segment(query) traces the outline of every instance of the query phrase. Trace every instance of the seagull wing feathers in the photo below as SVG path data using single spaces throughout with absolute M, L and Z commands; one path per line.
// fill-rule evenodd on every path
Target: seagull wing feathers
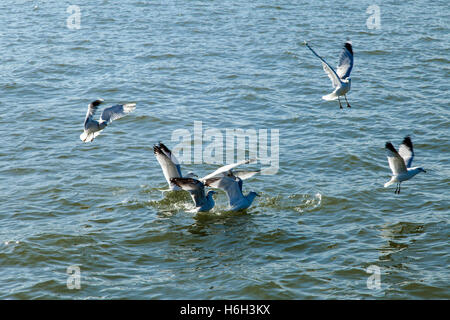
M 242 181 L 238 178 L 227 176 L 223 176 L 221 177 L 213 177 L 206 180 L 205 185 L 214 188 L 220 189 L 225 191 L 229 200 L 229 203 L 231 207 L 235 204 L 241 202 L 244 197 L 242 191 Z
M 333 87 L 337 87 L 341 82 L 339 77 L 332 67 L 320 56 L 306 43 L 305 43 L 308 48 L 312 51 L 315 56 L 319 58 L 322 62 L 323 68 L 324 70 L 327 74 L 332 82 Z
M 411 167 L 414 156 L 413 144 L 409 136 L 405 137 L 402 143 L 399 148 L 399 154 L 404 160 L 406 167 L 409 168 Z
M 171 178 L 182 178 L 180 167 L 180 165 L 175 163 L 172 157 L 169 149 L 169 153 L 165 152 L 162 146 L 163 146 L 168 150 L 165 146 L 160 143 L 159 147 L 156 144 L 153 148 L 155 156 L 163 171 L 164 176 L 170 186 L 171 184 Z
M 201 179 L 199 180 L 204 181 L 215 176 L 217 176 L 234 168 L 243 164 L 247 164 L 252 163 L 256 161 L 256 159 L 251 159 L 247 160 L 243 160 L 239 162 L 227 165 L 221 167 L 215 171 L 213 173 L 209 174 Z
M 387 142 L 385 146 L 386 150 L 387 150 L 387 154 L 389 165 L 392 171 L 393 175 L 397 175 L 399 174 L 406 173 L 407 169 L 404 160 L 396 150 L 394 146 L 389 142 Z
M 353 66 L 353 52 L 351 44 L 351 42 L 346 42 L 342 51 L 340 55 L 338 64 L 336 72 L 340 79 L 345 79 L 350 76 Z
M 109 123 L 125 116 L 129 113 L 135 110 L 137 104 L 133 103 L 129 103 L 131 104 L 116 105 L 106 108 L 103 111 L 100 120 L 105 121 Z

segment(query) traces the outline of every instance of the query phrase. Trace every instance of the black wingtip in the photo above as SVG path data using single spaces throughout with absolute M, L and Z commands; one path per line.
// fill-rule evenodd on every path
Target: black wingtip
M 159 142 L 159 148 L 168 153 L 171 153 L 170 149 L 163 144 L 162 142 Z
M 350 41 L 347 41 L 344 46 L 349 52 L 353 55 L 352 45 Z
M 402 144 L 406 145 L 411 151 L 413 151 L 413 147 L 412 142 L 410 136 L 406 136 L 403 140 Z
M 395 153 L 397 153 L 396 149 L 395 148 L 392 144 L 391 142 L 386 142 L 385 147 L 387 149 Z
M 154 154 L 156 154 L 161 153 L 161 152 L 160 148 L 156 145 L 154 145 L 153 148 Z

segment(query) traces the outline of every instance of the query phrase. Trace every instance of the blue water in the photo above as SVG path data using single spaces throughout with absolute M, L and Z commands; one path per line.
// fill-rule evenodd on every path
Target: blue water
M 449 101 L 449 14 L 447 1 L 377 2 L 366 1 L 234 1 L 86 1 L 77 4 L 70 1 L 7 1 L 0 2 L 0 47 L 2 54 L 0 69 L 0 133 L 3 139 L 0 155 L 0 299 L 450 299 L 449 248 Z M 176 130 L 187 130 L 195 144 L 194 121 L 201 121 L 204 131 L 215 128 L 225 136 L 226 129 L 279 131 L 279 169 L 275 175 L 258 175 L 244 182 L 244 192 L 255 191 L 261 195 L 246 212 L 226 213 L 227 199 L 222 191 L 216 197 L 217 207 L 210 213 L 196 215 L 187 212 L 192 204 L 187 192 L 163 193 L 167 185 L 151 146 L 161 141 L 173 148 L 180 142 L 171 139 Z M 337 101 L 326 102 L 320 98 L 333 89 L 317 58 L 303 44 L 304 39 L 334 67 L 344 41 L 352 40 L 355 57 L 349 101 L 353 108 L 340 110 Z M 382 185 L 391 178 L 384 147 L 386 140 L 398 146 L 406 134 L 412 137 L 416 155 L 413 163 L 428 170 L 402 185 L 400 196 Z M 137 102 L 137 111 L 111 124 L 93 143 L 84 144 L 79 140 L 88 103 L 97 98 L 104 98 L 107 104 Z M 182 164 L 183 170 L 205 175 L 221 165 L 203 162 Z M 369 29 L 367 8 L 373 4 L 380 6 L 380 28 Z M 80 29 L 68 29 L 69 5 L 80 6 Z M 67 267 L 76 266 L 80 269 L 80 288 L 69 289 Z M 371 265 L 380 269 L 379 288 L 369 289 L 367 282 L 373 274 L 366 272 Z M 263 164 L 258 163 L 242 169 L 259 169 Z

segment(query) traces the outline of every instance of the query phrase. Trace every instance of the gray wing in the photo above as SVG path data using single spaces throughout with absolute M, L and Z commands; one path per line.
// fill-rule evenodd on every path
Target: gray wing
M 414 156 L 413 144 L 409 136 L 405 137 L 402 143 L 399 148 L 399 152 L 398 152 L 400 155 L 404 160 L 406 167 L 409 168 L 411 167 Z
M 233 175 L 243 180 L 246 180 L 252 177 L 261 172 L 260 170 L 254 171 L 243 171 L 239 170 L 241 171 L 233 171 Z
M 204 184 L 198 180 L 191 178 L 172 178 L 170 181 L 179 187 L 189 192 L 193 200 L 196 207 L 200 207 L 206 203 L 206 197 L 205 193 Z
M 252 163 L 256 161 L 256 159 L 251 159 L 247 160 L 243 160 L 239 162 L 223 166 L 213 172 L 214 173 L 209 174 L 201 179 L 200 180 L 204 182 L 206 180 L 215 176 L 217 176 L 221 175 L 221 174 L 231 170 L 232 169 L 243 164 L 247 164 Z
M 136 106 L 136 103 L 131 103 L 129 104 L 119 105 L 115 105 L 104 109 L 101 116 L 100 121 L 105 121 L 109 123 L 125 116 L 129 113 L 135 110 Z
M 244 197 L 242 191 L 242 180 L 238 178 L 234 177 L 226 176 L 220 177 L 213 177 L 206 180 L 205 185 L 214 188 L 220 189 L 225 191 L 229 200 L 230 207 L 237 203 L 241 201 Z
M 353 67 L 353 53 L 352 46 L 350 41 L 349 41 L 347 42 L 346 42 L 342 51 L 340 55 L 338 64 L 337 68 L 337 72 L 336 72 L 340 79 L 345 79 L 349 77 Z
M 181 167 L 178 160 L 169 148 L 165 146 L 162 142 L 159 142 L 159 147 L 162 152 L 174 163 L 177 168 L 180 177 L 182 177 L 181 168 Z
M 105 100 L 101 99 L 99 99 L 92 102 L 88 105 L 88 108 L 85 119 L 84 124 L 85 129 L 88 129 L 89 125 L 89 122 L 93 121 L 93 117 L 98 109 L 98 106 Z
M 248 179 L 261 172 L 260 170 L 254 171 L 241 171 L 243 170 L 238 171 L 234 171 L 230 170 L 227 175 L 231 177 L 234 177 L 238 182 L 240 190 L 242 193 L 243 181 L 244 180 Z
M 337 87 L 341 82 L 339 77 L 333 68 L 320 56 L 309 46 L 307 42 L 305 42 L 305 44 L 312 52 L 312 53 L 322 61 L 323 68 L 332 82 L 333 87 Z
M 392 171 L 393 175 L 397 175 L 402 173 L 406 173 L 407 169 L 405 163 L 403 159 L 390 142 L 387 142 L 385 146 L 386 150 L 387 150 L 387 154 L 389 165 Z
M 157 146 L 156 144 L 153 148 L 155 156 L 162 169 L 165 178 L 169 185 L 171 185 L 171 178 L 182 178 L 180 166 L 176 158 L 175 158 L 167 147 L 161 143 Z

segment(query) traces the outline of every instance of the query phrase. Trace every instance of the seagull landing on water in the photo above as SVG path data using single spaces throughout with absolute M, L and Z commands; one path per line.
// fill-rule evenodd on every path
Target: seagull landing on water
M 153 146 L 154 153 L 156 158 L 162 169 L 165 178 L 169 185 L 170 190 L 180 190 L 183 189 L 171 181 L 172 178 L 182 178 L 181 168 L 179 163 L 177 159 L 173 154 L 170 149 L 166 147 L 163 143 L 159 142 L 159 144 Z M 194 173 L 190 172 L 184 177 L 189 178 L 197 177 Z
M 201 179 L 176 177 L 170 179 L 170 182 L 180 188 L 189 192 L 193 200 L 195 207 L 194 212 L 203 212 L 211 210 L 215 204 L 212 196 L 217 193 L 211 190 L 206 193 L 205 190 L 206 185 L 215 183 L 216 179 L 220 181 L 224 178 L 232 179 L 236 184 L 237 188 L 240 189 L 242 195 L 242 180 L 232 174 L 232 169 L 240 165 L 253 162 L 256 159 L 251 159 L 249 160 L 245 160 L 228 165 L 223 166 L 211 173 Z M 245 198 L 246 203 L 237 201 L 242 199 L 238 197 L 232 196 L 233 202 L 231 203 L 238 205 L 232 210 L 239 210 L 249 207 L 256 194 L 252 193 Z M 256 171 L 254 172 L 243 172 L 242 175 L 246 178 L 250 177 L 259 172 Z M 226 188 L 221 185 L 217 188 Z M 240 179 L 240 183 L 236 180 L 236 179 Z
M 80 139 L 84 142 L 92 142 L 101 132 L 108 124 L 115 120 L 123 117 L 136 109 L 136 103 L 125 104 L 121 105 L 116 105 L 108 107 L 104 109 L 99 120 L 94 120 L 93 117 L 98 108 L 98 106 L 104 102 L 102 98 L 94 101 L 89 104 L 84 124 L 84 132 L 80 135 Z
M 426 172 L 422 167 L 416 167 L 410 168 L 414 157 L 414 154 L 412 142 L 409 136 L 406 136 L 403 141 L 399 148 L 399 152 L 397 152 L 392 143 L 386 142 L 385 148 L 387 149 L 387 154 L 389 165 L 392 171 L 393 175 L 390 181 L 384 184 L 384 187 L 388 187 L 392 184 L 397 183 L 397 187 L 395 191 L 396 195 L 400 193 L 400 186 L 401 182 L 405 181 L 410 179 L 416 175 L 421 172 Z
M 174 184 L 180 188 L 189 192 L 193 200 L 195 207 L 193 212 L 206 212 L 210 210 L 214 207 L 215 203 L 213 197 L 216 192 L 211 190 L 205 193 L 205 185 L 200 181 L 196 179 L 192 178 L 171 178 L 170 181 Z
M 218 176 L 210 178 L 205 181 L 205 185 L 214 188 L 222 189 L 226 192 L 229 202 L 230 211 L 235 211 L 244 210 L 249 208 L 256 196 L 260 196 L 255 192 L 250 192 L 245 196 L 242 190 L 243 183 L 242 179 L 237 176 L 230 170 L 228 174 L 217 177 Z
M 329 77 L 332 82 L 333 88 L 335 88 L 333 92 L 329 94 L 322 97 L 325 100 L 329 101 L 338 99 L 340 107 L 342 110 L 342 105 L 339 98 L 340 96 L 344 96 L 347 103 L 347 107 L 351 108 L 345 95 L 350 91 L 351 85 L 351 81 L 350 77 L 349 77 L 353 67 L 353 53 L 351 41 L 347 41 L 344 45 L 344 47 L 340 55 L 338 65 L 336 71 L 321 57 L 310 47 L 306 41 L 304 43 L 313 53 L 316 56 L 322 61 L 323 68 Z

